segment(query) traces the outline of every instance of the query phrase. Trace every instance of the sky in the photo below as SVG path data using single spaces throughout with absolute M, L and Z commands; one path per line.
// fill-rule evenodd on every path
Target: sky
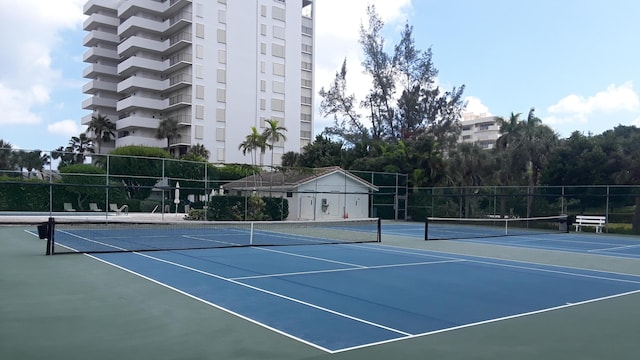
M 537 116 L 563 138 L 575 131 L 596 135 L 620 125 L 640 125 L 640 20 L 640 1 L 632 0 L 383 0 L 315 0 L 316 41 L 315 48 L 315 94 L 323 87 L 328 87 L 345 59 L 348 67 L 347 90 L 362 101 L 372 83 L 361 71 L 362 52 L 358 43 L 360 23 L 366 22 L 366 5 L 374 4 L 386 25 L 383 32 L 389 52 L 398 40 L 400 32 L 406 23 L 413 26 L 416 47 L 421 50 L 432 49 L 434 65 L 439 71 L 437 82 L 445 90 L 465 85 L 466 112 L 507 117 L 512 113 L 522 113 L 523 119 L 533 107 Z M 89 81 L 82 78 L 84 48 L 81 41 L 86 34 L 82 29 L 84 0 L 0 0 L 0 139 L 12 144 L 14 148 L 50 150 L 67 145 L 69 139 L 84 131 L 79 119 L 90 112 L 81 109 L 81 102 L 89 96 L 82 93 L 82 86 Z M 315 134 L 332 124 L 332 120 L 315 115 Z M 316 113 L 321 99 L 315 95 Z

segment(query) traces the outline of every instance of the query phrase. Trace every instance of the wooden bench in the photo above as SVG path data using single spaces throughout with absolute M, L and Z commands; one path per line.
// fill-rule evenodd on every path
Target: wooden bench
M 601 233 L 604 226 L 606 226 L 606 216 L 593 216 L 577 215 L 575 219 L 574 225 L 576 231 L 581 231 L 582 227 L 587 226 L 591 226 L 595 227 L 595 233 Z

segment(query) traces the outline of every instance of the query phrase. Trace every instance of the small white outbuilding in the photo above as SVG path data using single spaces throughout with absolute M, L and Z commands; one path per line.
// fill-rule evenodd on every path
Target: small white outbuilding
M 370 218 L 372 210 L 370 206 L 372 192 L 378 191 L 378 187 L 350 173 L 339 167 L 329 167 L 314 169 L 288 169 L 283 171 L 265 172 L 227 183 L 223 185 L 229 194 L 250 196 L 251 195 L 281 197 L 287 199 L 289 208 L 288 220 L 326 220 L 348 218 Z

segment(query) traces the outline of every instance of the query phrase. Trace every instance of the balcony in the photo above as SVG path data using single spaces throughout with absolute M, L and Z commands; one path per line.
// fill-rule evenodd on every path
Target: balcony
M 150 0 L 128 0 L 121 5 L 118 10 L 118 17 L 123 18 L 128 18 L 134 15 L 139 11 L 150 12 L 156 13 L 158 15 L 162 15 L 167 8 L 167 4 L 156 1 Z
M 163 42 L 134 36 L 127 39 L 118 45 L 117 50 L 118 54 L 123 58 L 127 58 L 139 51 L 150 51 L 158 53 L 163 53 L 167 50 L 168 46 L 168 39 Z
M 188 67 L 192 65 L 192 54 L 188 53 L 178 53 L 165 61 L 165 71 L 169 73 L 176 72 L 184 68 Z
M 129 132 L 129 135 L 122 137 L 116 138 L 116 147 L 119 147 L 133 145 L 140 145 L 145 146 L 162 148 L 166 147 L 167 143 L 167 139 L 157 139 L 154 137 L 139 136 L 135 135 L 135 130 Z
M 148 109 L 158 111 L 162 111 L 167 107 L 168 101 L 165 99 L 157 99 L 149 98 L 138 96 L 130 96 L 117 102 L 116 110 L 119 112 L 126 111 L 131 111 L 132 109 L 139 108 Z
M 108 33 L 103 31 L 99 31 L 93 30 L 86 35 L 83 40 L 83 45 L 87 47 L 93 47 L 99 43 L 110 43 L 115 45 L 119 43 L 120 39 L 118 35 L 114 33 Z
M 83 93 L 88 94 L 94 94 L 98 91 L 102 91 L 117 92 L 117 84 L 111 81 L 97 80 L 91 80 L 83 86 Z
M 119 19 L 114 16 L 109 16 L 101 14 L 92 14 L 84 21 L 83 26 L 84 31 L 91 31 L 95 30 L 99 27 L 106 27 L 104 26 L 110 27 L 117 28 L 120 23 Z
M 99 107 L 116 108 L 117 100 L 112 98 L 109 98 L 94 96 L 86 99 L 82 102 L 82 108 L 86 110 L 92 110 Z
M 112 111 L 101 109 L 100 114 L 106 117 L 110 120 L 113 121 L 118 118 L 114 108 Z M 82 125 L 86 125 L 90 122 L 91 122 L 92 118 L 95 114 L 96 113 L 85 114 L 81 119 L 81 123 Z
M 125 130 L 133 128 L 146 128 L 155 130 L 159 127 L 160 119 L 154 118 L 145 117 L 137 116 L 131 116 L 129 117 L 123 118 L 116 121 L 116 130 Z
M 118 35 L 124 38 L 129 37 L 133 35 L 137 32 L 141 30 L 148 32 L 162 33 L 167 29 L 165 23 L 143 18 L 136 16 L 132 16 L 118 26 Z
M 164 88 L 167 93 L 174 92 L 182 88 L 190 87 L 192 84 L 192 76 L 189 74 L 178 74 L 164 81 Z
M 112 66 L 100 64 L 92 64 L 83 70 L 83 78 L 95 78 L 102 74 L 108 75 L 117 76 L 117 69 L 116 65 Z
M 191 106 L 192 100 L 190 95 L 183 94 L 180 94 L 169 97 L 168 105 L 164 110 L 168 112 L 168 111 L 172 111 Z
M 83 7 L 83 12 L 85 15 L 89 15 L 94 13 L 100 10 L 113 10 L 113 1 L 111 0 L 88 0 Z
M 192 0 L 170 0 L 169 2 L 169 6 L 165 12 L 165 15 L 170 16 L 177 13 L 187 6 L 187 5 L 192 3 Z
M 119 64 L 118 65 L 117 70 L 120 75 L 124 77 L 129 76 L 138 70 L 143 69 L 153 71 L 162 72 L 167 70 L 168 60 L 164 61 L 165 62 L 146 58 L 132 56 Z
M 146 89 L 155 91 L 159 92 L 164 90 L 166 87 L 166 79 L 165 81 L 147 78 L 142 77 L 138 76 L 132 76 L 117 84 L 117 92 L 124 94 L 130 93 L 138 89 Z
M 105 58 L 115 60 L 119 59 L 116 50 L 109 49 L 97 47 L 92 47 L 85 52 L 83 56 L 83 61 L 88 63 L 92 63 L 96 62 L 100 58 Z
M 191 12 L 186 11 L 182 11 L 174 15 L 165 22 L 166 26 L 166 33 L 170 34 L 175 32 L 181 29 L 192 25 L 192 18 L 193 16 Z

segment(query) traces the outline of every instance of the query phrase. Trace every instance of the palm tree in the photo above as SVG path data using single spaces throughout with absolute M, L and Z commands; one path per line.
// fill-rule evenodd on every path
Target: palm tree
M 171 152 L 170 149 L 171 141 L 176 138 L 180 138 L 178 122 L 175 118 L 168 118 L 161 121 L 157 130 L 156 138 L 161 139 L 167 139 L 167 151 Z
M 83 164 L 88 154 L 94 153 L 93 144 L 93 140 L 88 137 L 85 133 L 82 133 L 77 136 L 72 137 L 65 151 L 74 154 L 73 159 L 73 164 Z
M 265 137 L 258 132 L 256 126 L 251 127 L 252 132 L 246 136 L 244 141 L 239 145 L 239 149 L 242 150 L 243 155 L 247 155 L 245 154 L 250 151 L 252 163 L 253 166 L 256 166 L 257 156 L 256 152 L 259 148 L 263 154 L 266 147 L 266 142 Z
M 42 154 L 41 150 L 33 150 L 24 154 L 23 161 L 24 167 L 27 171 L 28 178 L 30 177 L 34 169 L 41 173 L 44 169 L 44 167 L 50 163 L 50 157 L 46 154 Z
M 191 146 L 188 152 L 189 153 L 203 158 L 204 159 L 209 159 L 210 154 L 209 150 L 207 150 L 205 146 L 201 144 L 198 144 Z
M 277 142 L 281 141 L 286 141 L 286 137 L 283 133 L 287 131 L 286 127 L 278 126 L 278 120 L 265 120 L 268 125 L 263 132 L 263 136 L 266 142 L 269 143 L 269 147 L 272 153 L 271 156 L 271 166 L 274 167 L 274 160 L 273 162 L 274 154 L 274 147 Z
M 92 116 L 91 120 L 88 124 L 87 131 L 92 132 L 94 136 L 92 138 L 97 145 L 99 155 L 101 152 L 101 147 L 104 142 L 108 142 L 112 140 L 115 136 L 116 125 L 105 116 L 98 114 L 96 116 Z

